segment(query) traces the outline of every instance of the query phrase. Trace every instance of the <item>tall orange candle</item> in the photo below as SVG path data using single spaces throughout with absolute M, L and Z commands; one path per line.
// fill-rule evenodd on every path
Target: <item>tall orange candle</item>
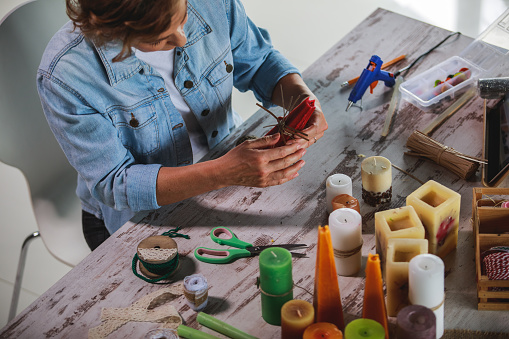
M 335 325 L 330 323 L 321 322 L 313 324 L 306 328 L 303 335 L 302 339 L 342 339 L 343 335 L 341 331 Z
M 369 253 L 366 265 L 366 273 L 364 297 L 363 310 L 362 317 L 376 321 L 384 327 L 386 333 L 385 338 L 389 339 L 388 321 L 384 295 L 380 261 L 378 254 L 372 255 L 374 254 Z
M 317 257 L 315 275 L 314 296 L 313 303 L 315 310 L 316 322 L 327 322 L 336 325 L 339 329 L 344 330 L 344 325 L 343 312 L 338 282 L 331 238 L 329 227 L 327 225 L 323 227 L 318 227 Z
M 306 301 L 295 299 L 286 302 L 281 309 L 281 339 L 287 339 L 302 338 L 305 329 L 314 322 L 315 313 L 312 304 Z

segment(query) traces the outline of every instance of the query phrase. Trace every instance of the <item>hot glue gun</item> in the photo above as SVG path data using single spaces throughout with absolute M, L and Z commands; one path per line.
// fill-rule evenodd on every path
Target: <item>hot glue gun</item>
M 379 80 L 384 81 L 386 86 L 391 87 L 395 84 L 395 79 L 394 74 L 381 70 L 381 67 L 383 63 L 380 57 L 376 55 L 373 55 L 370 60 L 368 65 L 362 72 L 359 79 L 356 83 L 350 94 L 348 99 L 349 101 L 346 111 L 356 102 L 361 99 L 368 87 L 370 87 L 371 94 L 373 93 L 373 89 L 377 86 Z

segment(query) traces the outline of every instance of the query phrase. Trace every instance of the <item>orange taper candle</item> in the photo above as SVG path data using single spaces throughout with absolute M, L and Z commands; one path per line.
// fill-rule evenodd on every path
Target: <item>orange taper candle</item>
M 323 227 L 318 227 L 317 260 L 316 259 L 315 279 L 313 303 L 315 311 L 316 322 L 326 322 L 334 324 L 342 331 L 344 328 L 343 312 L 334 257 L 330 231 L 328 226 Z
M 321 339 L 325 338 L 330 339 L 342 339 L 343 335 L 336 325 L 330 323 L 320 322 L 321 323 L 316 323 L 309 326 L 305 329 L 302 339 Z
M 384 328 L 386 333 L 385 338 L 389 339 L 388 321 L 384 295 L 380 261 L 378 254 L 373 254 L 369 253 L 366 265 L 366 273 L 364 297 L 363 310 L 362 318 L 365 318 L 374 320 L 381 324 Z

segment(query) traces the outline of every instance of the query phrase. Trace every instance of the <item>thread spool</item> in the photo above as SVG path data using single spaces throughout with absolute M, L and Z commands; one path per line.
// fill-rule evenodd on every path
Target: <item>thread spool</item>
M 191 308 L 195 311 L 200 311 L 206 307 L 208 303 L 208 286 L 206 278 L 201 274 L 192 274 L 194 275 L 184 277 L 184 295 L 187 301 Z
M 155 329 L 150 331 L 145 335 L 144 339 L 178 339 L 179 337 L 174 330 L 162 328 L 158 328 L 160 329 Z
M 172 261 L 178 260 L 178 247 L 175 241 L 171 237 L 159 235 L 149 237 L 143 240 L 138 244 L 137 253 L 139 260 L 139 271 L 146 277 L 152 279 L 158 279 L 168 274 L 168 277 L 174 274 L 178 270 L 180 263 L 175 267 L 169 267 Z

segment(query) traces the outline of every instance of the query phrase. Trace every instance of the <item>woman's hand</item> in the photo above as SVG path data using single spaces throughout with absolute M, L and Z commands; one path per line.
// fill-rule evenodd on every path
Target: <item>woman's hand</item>
M 295 143 L 275 148 L 270 148 L 276 144 L 280 137 L 279 133 L 274 135 L 268 136 L 253 140 L 248 140 L 234 148 L 221 158 L 215 160 L 220 168 L 218 172 L 220 176 L 217 180 L 221 181 L 226 186 L 237 185 L 255 187 L 266 187 L 282 184 L 297 177 L 299 171 L 304 164 L 302 156 L 307 152 L 301 143 Z
M 317 142 L 317 140 L 324 136 L 324 132 L 329 128 L 321 108 L 320 104 L 316 98 L 315 103 L 316 108 L 310 119 L 306 125 L 306 128 L 302 132 L 307 134 L 307 140 L 298 138 L 288 141 L 289 144 L 296 143 L 300 143 L 306 148 L 312 145 Z

